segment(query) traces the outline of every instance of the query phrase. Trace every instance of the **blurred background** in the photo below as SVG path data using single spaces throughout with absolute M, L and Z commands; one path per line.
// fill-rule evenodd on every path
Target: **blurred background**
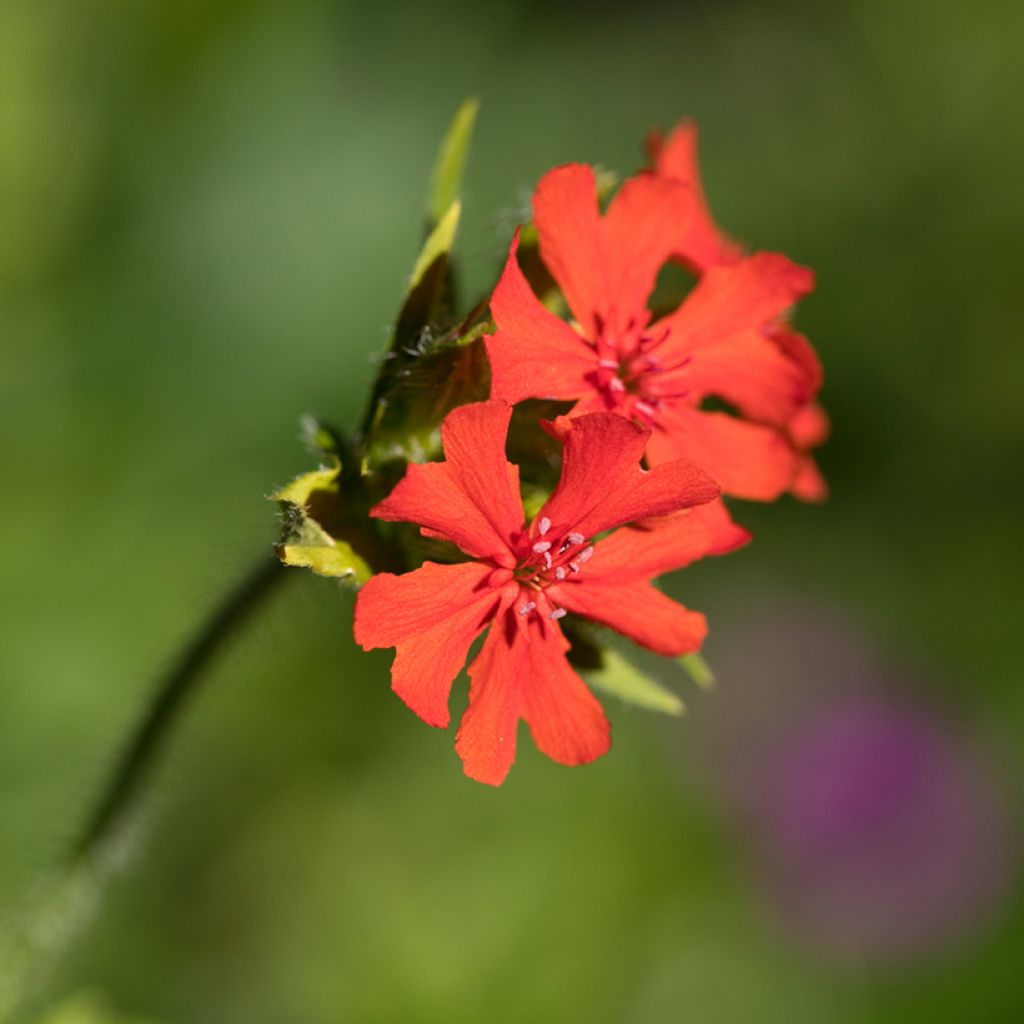
M 254 1022 L 420 1021 L 1006 1021 L 1019 1014 L 1024 931 L 1018 840 L 1024 688 L 1021 684 L 1024 310 L 1020 270 L 1024 6 L 1008 1 L 695 2 L 413 3 L 2 0 L 0 7 L 0 457 L 6 487 L 0 581 L 0 908 L 11 906 L 73 834 L 160 667 L 276 532 L 268 493 L 314 463 L 298 442 L 297 417 L 312 411 L 347 428 L 355 423 L 417 247 L 434 147 L 461 98 L 481 97 L 459 250 L 471 284 L 486 288 L 538 175 L 568 159 L 632 171 L 646 130 L 690 113 L 701 121 L 704 180 L 716 218 L 733 236 L 815 267 L 819 283 L 796 319 L 822 353 L 834 436 L 820 457 L 834 492 L 828 505 L 737 509 L 758 536 L 751 549 L 673 577 L 669 590 L 710 617 L 718 692 L 703 694 L 671 666 L 656 669 L 688 702 L 684 719 L 662 719 L 608 699 L 615 750 L 586 770 L 560 770 L 523 739 L 517 768 L 498 792 L 464 780 L 451 738 L 424 727 L 388 690 L 389 653 L 359 654 L 350 641 L 350 598 L 331 582 L 299 572 L 217 665 L 163 763 L 135 849 L 90 926 L 49 979 L 40 1007 L 73 998 L 60 1021 Z M 122 1016 L 105 1018 L 82 989 Z

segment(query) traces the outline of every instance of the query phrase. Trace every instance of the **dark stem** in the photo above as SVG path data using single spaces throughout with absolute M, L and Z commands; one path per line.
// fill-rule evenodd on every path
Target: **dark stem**
M 115 832 L 126 817 L 139 788 L 207 667 L 232 633 L 240 627 L 285 576 L 285 568 L 272 552 L 258 562 L 229 594 L 181 654 L 178 660 L 158 683 L 153 700 L 115 766 L 105 789 L 92 814 L 71 850 L 71 862 L 89 860 Z

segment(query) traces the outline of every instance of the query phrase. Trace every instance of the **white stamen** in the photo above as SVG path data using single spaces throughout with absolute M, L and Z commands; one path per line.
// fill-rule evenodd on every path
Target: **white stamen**
M 520 615 L 527 615 L 537 607 L 536 602 L 530 601 L 520 606 L 519 611 Z
M 656 412 L 655 408 L 649 404 L 643 401 L 636 401 L 634 408 L 643 414 L 650 416 L 655 414 Z
M 589 546 L 579 553 L 577 557 L 579 561 L 584 563 L 590 559 L 595 551 L 593 545 Z
M 579 566 L 575 561 L 570 561 L 568 564 L 569 568 L 572 573 L 579 573 Z
M 539 554 L 548 552 L 551 547 L 551 543 L 547 541 L 539 541 L 534 544 L 532 549 L 534 552 Z
M 555 569 L 555 578 L 560 581 L 564 580 L 566 576 L 566 572 L 564 567 L 560 566 Z
M 550 551 L 546 551 L 542 554 L 544 554 L 545 567 L 550 570 L 552 566 L 552 557 Z
M 562 608 L 558 608 L 549 614 L 549 619 L 556 620 L 560 619 L 566 615 L 567 613 L 566 609 Z
M 578 545 L 583 543 L 585 539 L 584 535 L 577 532 L 572 532 L 567 535 L 568 542 L 572 545 Z
M 618 377 L 614 377 L 609 381 L 608 386 L 612 391 L 621 392 L 625 391 L 625 383 Z
M 602 359 L 598 362 L 600 367 L 617 370 L 620 364 L 617 361 L 609 359 Z
M 543 517 L 538 524 L 538 534 L 542 537 L 549 531 L 551 524 L 549 517 Z

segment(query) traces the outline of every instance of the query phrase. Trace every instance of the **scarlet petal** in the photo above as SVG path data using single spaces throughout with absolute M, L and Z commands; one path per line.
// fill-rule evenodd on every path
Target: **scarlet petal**
M 494 567 L 473 563 L 443 566 L 426 561 L 421 568 L 400 576 L 384 573 L 373 576 L 361 589 L 355 602 L 354 639 L 365 649 L 396 647 L 396 655 L 392 667 L 392 688 L 411 709 L 431 726 L 446 727 L 449 720 L 448 701 L 451 684 L 464 664 L 469 647 L 494 613 L 500 594 L 486 583 Z
M 652 155 L 657 173 L 688 185 L 692 191 L 694 206 L 694 215 L 687 231 L 682 237 L 676 251 L 677 257 L 698 273 L 709 267 L 733 263 L 742 257 L 742 249 L 718 229 L 712 217 L 702 189 L 697 156 L 698 130 L 695 122 L 687 120 L 679 124 L 664 141 L 654 147 Z
M 670 656 L 691 652 L 699 649 L 707 633 L 706 619 L 702 614 L 688 610 L 644 581 L 622 582 L 591 580 L 588 576 L 575 583 L 566 583 L 552 586 L 549 590 L 550 599 L 570 611 L 612 628 L 657 653 Z
M 698 398 L 713 395 L 724 399 L 749 418 L 778 425 L 786 424 L 812 393 L 812 380 L 803 366 L 792 359 L 761 330 L 751 329 L 733 335 L 715 344 L 704 345 L 694 350 L 686 366 L 655 379 L 656 387 L 668 394 L 685 391 Z
M 814 459 L 810 456 L 803 456 L 799 461 L 797 471 L 790 489 L 793 496 L 801 501 L 811 503 L 819 503 L 825 501 L 829 496 L 829 487 L 827 482 Z
M 776 499 L 789 487 L 796 470 L 796 455 L 785 436 L 772 427 L 749 423 L 720 412 L 702 412 L 680 403 L 662 410 L 663 430 L 652 436 L 647 451 L 648 460 L 653 464 L 683 456 L 691 459 L 720 483 L 723 493 L 752 500 L 771 501 Z
M 442 441 L 447 463 L 459 485 L 485 516 L 495 533 L 506 543 L 521 529 L 524 516 L 519 490 L 518 468 L 508 463 L 505 453 L 507 432 L 512 410 L 508 403 L 493 400 L 464 406 L 450 412 L 442 424 Z
M 552 496 L 538 515 L 549 518 L 556 529 L 565 532 L 573 530 L 587 537 L 628 522 L 669 514 L 710 501 L 719 495 L 719 487 L 707 474 L 690 462 L 681 460 L 661 466 L 649 472 L 642 470 L 640 464 L 650 433 L 625 418 L 612 413 L 594 413 L 571 419 L 565 432 L 561 478 Z
M 617 582 L 621 583 L 648 579 L 683 568 L 702 557 L 726 554 L 748 543 L 751 534 L 733 522 L 723 502 L 719 499 L 669 516 L 650 519 L 619 529 L 597 542 L 593 556 L 586 567 L 586 581 Z
M 830 423 L 827 415 L 819 404 L 811 402 L 804 406 L 793 416 L 788 425 L 789 434 L 795 446 L 804 453 L 799 460 L 797 469 L 790 491 L 798 500 L 815 503 L 822 502 L 829 497 L 829 487 L 814 459 L 806 452 L 824 442 L 830 433 Z
M 496 335 L 484 338 L 492 371 L 491 396 L 514 403 L 530 397 L 560 399 L 573 399 L 587 393 L 592 386 L 583 378 L 595 369 L 597 359 L 594 349 L 572 328 L 544 307 L 528 285 L 516 259 L 518 234 L 513 241 L 507 263 L 491 300 L 491 308 L 497 327 Z
M 684 567 L 710 553 L 714 545 L 714 534 L 695 514 L 701 506 L 669 516 L 646 520 L 634 526 L 622 527 L 596 543 L 593 556 L 586 566 L 586 582 L 623 583 L 649 579 Z
M 384 520 L 416 522 L 430 535 L 450 540 L 471 556 L 492 558 L 509 565 L 511 538 L 521 529 L 524 517 L 519 492 L 518 469 L 507 461 L 504 447 L 512 407 L 504 401 L 494 400 L 462 406 L 449 413 L 442 425 L 442 441 L 446 458 L 444 463 L 412 464 L 390 495 L 371 510 L 371 515 Z
M 538 234 L 541 257 L 560 287 L 576 319 L 584 328 L 586 334 L 592 338 L 596 331 L 595 315 L 606 318 L 610 295 L 607 257 L 603 225 L 598 207 L 596 181 L 591 167 L 580 164 L 569 164 L 550 170 L 539 182 L 533 197 L 534 219 Z
M 494 620 L 479 653 L 469 667 L 470 685 L 469 704 L 460 724 L 455 745 L 467 775 L 477 781 L 496 786 L 502 783 L 515 759 L 517 727 L 520 715 L 521 695 L 526 665 L 521 652 L 515 643 L 518 630 L 507 612 Z
M 574 766 L 589 763 L 606 753 L 610 746 L 610 727 L 600 704 L 565 659 L 565 652 L 569 646 L 557 626 L 543 627 L 530 629 L 527 639 L 529 671 L 524 689 L 522 717 L 526 720 L 537 747 L 551 759 L 563 765 Z
M 790 329 L 783 324 L 770 326 L 768 333 L 774 342 L 787 356 L 801 367 L 809 384 L 811 393 L 817 393 L 822 384 L 823 372 L 820 360 L 813 347 L 805 336 Z
M 708 530 L 711 537 L 711 547 L 707 553 L 713 556 L 726 555 L 751 542 L 752 534 L 733 520 L 723 500 L 720 499 L 694 508 L 690 513 L 694 518 L 699 519 Z
M 467 776 L 491 785 L 501 785 L 515 758 L 517 722 L 526 718 L 538 747 L 551 758 L 566 765 L 585 764 L 608 751 L 611 731 L 599 703 L 568 665 L 564 655 L 568 645 L 555 625 L 521 627 L 510 610 L 494 622 L 479 654 L 469 669 L 471 683 L 469 703 L 455 743 Z
M 738 333 L 763 329 L 784 312 L 813 287 L 813 274 L 809 269 L 796 265 L 780 254 L 760 253 L 733 265 L 713 267 L 704 272 L 698 283 L 677 310 L 659 322 L 661 326 L 671 328 L 671 334 L 662 351 L 677 357 L 688 355 L 700 347 L 723 341 Z
M 604 219 L 610 274 L 611 308 L 618 328 L 625 331 L 631 323 L 642 326 L 649 316 L 645 303 L 654 288 L 659 271 L 668 260 L 680 239 L 685 236 L 693 215 L 693 205 L 688 188 L 676 182 L 649 174 L 641 174 L 625 182 L 612 200 Z
M 795 414 L 788 424 L 789 433 L 794 443 L 798 448 L 805 449 L 816 447 L 824 442 L 828 437 L 831 429 L 829 419 L 823 408 L 818 403 L 808 403 Z

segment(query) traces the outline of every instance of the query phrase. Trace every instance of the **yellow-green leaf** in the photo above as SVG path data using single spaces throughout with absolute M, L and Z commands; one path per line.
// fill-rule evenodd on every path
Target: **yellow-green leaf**
M 652 679 L 614 649 L 604 648 L 602 654 L 602 667 L 585 672 L 585 677 L 592 685 L 625 701 L 648 709 L 674 715 L 681 715 L 685 709 L 679 697 L 658 682 Z
M 276 548 L 278 556 L 286 565 L 308 568 L 320 575 L 342 579 L 359 586 L 373 575 L 371 569 L 346 541 L 332 536 L 315 517 L 317 510 L 325 505 L 336 506 L 339 490 L 338 479 L 341 463 L 334 459 L 333 465 L 303 474 L 281 489 L 272 497 L 282 505 L 283 534 Z
M 319 491 L 337 492 L 337 478 L 341 468 L 339 462 L 332 466 L 326 467 L 300 475 L 273 495 L 272 499 L 279 502 L 286 502 L 305 510 L 313 494 Z
M 427 208 L 428 221 L 431 226 L 437 223 L 458 197 L 479 104 L 477 98 L 469 98 L 461 104 L 443 138 L 434 166 Z
M 373 574 L 366 562 L 355 553 L 349 544 L 331 537 L 311 520 L 306 519 L 301 536 L 292 542 L 279 544 L 277 548 L 278 556 L 287 565 L 308 568 L 319 575 L 335 578 L 347 579 L 354 584 L 361 585 Z
M 428 270 L 449 254 L 455 239 L 461 213 L 461 203 L 456 199 L 451 202 L 439 218 L 424 243 L 417 258 L 406 294 L 412 294 L 421 283 Z
M 412 449 L 419 443 L 428 451 L 431 432 L 438 422 L 407 418 L 410 403 L 408 391 L 422 391 L 423 381 L 411 385 L 410 377 L 424 366 L 424 358 L 454 345 L 484 318 L 485 305 L 474 310 L 461 322 L 467 329 L 454 334 L 460 326 L 453 312 L 458 306 L 451 254 L 461 215 L 461 205 L 457 195 L 477 106 L 472 99 L 461 106 L 441 146 L 428 202 L 429 222 L 428 235 L 417 257 L 395 325 L 387 358 L 375 383 L 361 432 L 377 450 L 393 450 L 396 443 L 400 450 Z M 479 337 L 479 332 L 461 346 L 467 348 Z M 364 472 L 371 461 L 368 452 L 363 461 Z M 414 434 L 426 435 L 416 440 Z

